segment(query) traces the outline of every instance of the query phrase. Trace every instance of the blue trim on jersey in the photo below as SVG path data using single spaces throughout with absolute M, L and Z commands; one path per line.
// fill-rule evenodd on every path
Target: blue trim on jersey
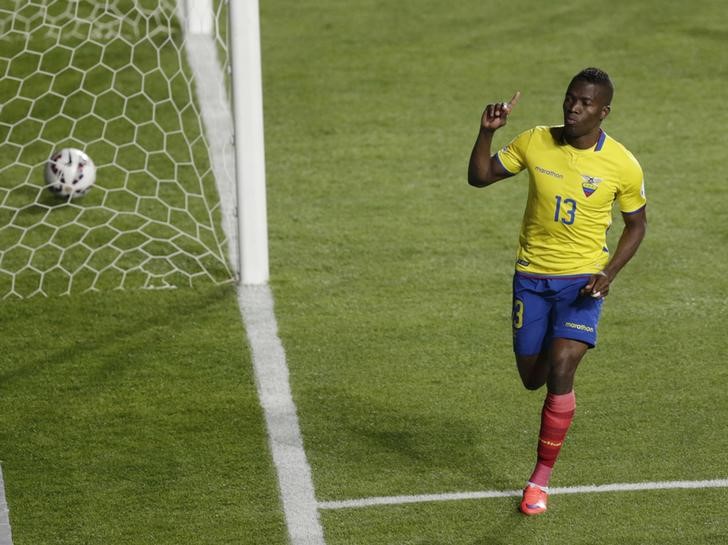
M 622 212 L 623 214 L 630 215 L 635 214 L 641 211 L 646 208 L 646 204 L 633 211 L 629 212 Z
M 600 134 L 594 150 L 594 152 L 598 152 L 602 149 L 606 139 L 606 133 L 602 130 L 600 128 Z
M 515 172 L 517 173 L 512 172 L 504 165 L 500 159 L 499 154 L 499 152 L 495 152 L 494 156 L 498 162 L 506 172 L 507 172 L 512 176 L 513 176 L 519 173 Z
M 519 271 L 516 271 L 515 274 L 520 277 L 538 279 L 553 279 L 562 280 L 575 279 L 590 278 L 594 274 L 598 274 L 597 272 L 593 273 L 585 273 L 557 275 L 553 274 L 543 274 Z

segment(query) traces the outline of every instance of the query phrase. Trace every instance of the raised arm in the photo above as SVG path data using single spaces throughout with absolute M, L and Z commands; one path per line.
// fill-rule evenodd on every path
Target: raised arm
M 507 122 L 507 118 L 520 98 L 520 91 L 517 91 L 510 101 L 487 105 L 482 115 L 479 133 L 471 153 L 468 170 L 468 184 L 477 187 L 484 187 L 511 175 L 491 153 L 491 146 L 493 135 L 496 130 L 504 126 Z

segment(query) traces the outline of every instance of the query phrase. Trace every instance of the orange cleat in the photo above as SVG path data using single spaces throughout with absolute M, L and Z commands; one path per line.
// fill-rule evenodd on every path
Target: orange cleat
M 524 490 L 523 497 L 520 507 L 521 512 L 527 515 L 537 515 L 545 512 L 547 508 L 548 495 L 546 491 L 536 485 L 531 484 L 529 483 Z

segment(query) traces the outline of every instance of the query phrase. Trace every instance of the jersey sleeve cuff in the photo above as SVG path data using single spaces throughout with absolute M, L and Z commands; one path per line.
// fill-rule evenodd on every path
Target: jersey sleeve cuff
M 495 157 L 498 162 L 503 168 L 503 169 L 507 172 L 512 176 L 518 173 L 514 172 L 509 169 L 503 162 L 500 157 L 500 151 L 495 153 Z
M 635 214 L 641 211 L 646 208 L 646 203 L 644 204 L 638 208 L 632 211 L 620 211 L 624 214 L 629 215 Z

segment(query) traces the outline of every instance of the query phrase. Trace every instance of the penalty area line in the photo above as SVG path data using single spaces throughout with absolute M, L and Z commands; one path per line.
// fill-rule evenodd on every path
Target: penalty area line
M 387 496 L 335 501 L 318 501 L 318 508 L 324 510 L 346 509 L 388 505 L 398 505 L 416 503 L 485 499 L 509 497 L 518 497 L 522 494 L 522 490 L 515 490 L 497 491 L 484 491 L 463 492 L 402 496 Z M 728 479 L 714 479 L 712 480 L 686 481 L 668 481 L 629 483 L 620 483 L 566 487 L 553 487 L 549 489 L 549 495 L 570 494 L 579 494 L 638 491 L 685 489 L 728 488 Z

